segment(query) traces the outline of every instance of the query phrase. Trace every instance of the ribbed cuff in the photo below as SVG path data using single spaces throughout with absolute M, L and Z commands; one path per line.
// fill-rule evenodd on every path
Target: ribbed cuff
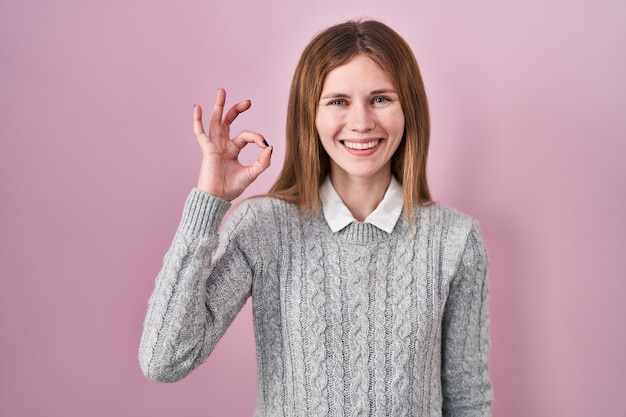
M 186 201 L 182 218 L 178 228 L 179 232 L 201 236 L 205 236 L 211 233 L 215 233 L 219 227 L 224 216 L 232 204 L 227 201 L 203 192 L 195 187 L 190 193 Z

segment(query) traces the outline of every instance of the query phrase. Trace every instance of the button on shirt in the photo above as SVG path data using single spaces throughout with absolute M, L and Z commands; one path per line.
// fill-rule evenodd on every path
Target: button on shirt
M 388 233 L 392 232 L 399 218 L 403 208 L 402 191 L 401 186 L 394 176 L 393 176 L 382 200 L 376 208 L 364 221 L 364 223 L 369 223 Z M 333 232 L 339 231 L 351 223 L 357 221 L 347 207 L 343 202 L 331 183 L 330 178 L 328 176 L 320 187 L 319 193 L 324 215 L 327 222 Z

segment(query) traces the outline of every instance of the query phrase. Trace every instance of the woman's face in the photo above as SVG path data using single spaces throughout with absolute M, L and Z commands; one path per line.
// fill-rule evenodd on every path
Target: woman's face
M 389 178 L 391 171 L 391 159 L 403 137 L 405 120 L 398 94 L 393 84 L 391 76 L 370 58 L 360 54 L 346 64 L 336 68 L 328 73 L 324 82 L 316 116 L 316 127 L 323 147 L 331 159 L 331 179 L 336 180 L 347 179 L 351 177 L 364 179 Z

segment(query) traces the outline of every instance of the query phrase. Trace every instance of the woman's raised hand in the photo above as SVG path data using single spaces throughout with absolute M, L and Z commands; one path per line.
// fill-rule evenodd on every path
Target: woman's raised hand
M 216 101 L 211 115 L 208 134 L 204 130 L 202 119 L 202 108 L 198 105 L 194 105 L 194 134 L 202 152 L 202 163 L 197 188 L 207 193 L 226 200 L 231 201 L 240 195 L 270 164 L 272 147 L 268 145 L 262 135 L 252 132 L 244 131 L 232 139 L 230 137 L 230 125 L 237 117 L 241 113 L 249 109 L 251 105 L 251 101 L 245 101 L 235 104 L 224 114 L 226 95 L 225 90 L 220 88 L 217 94 Z M 248 166 L 242 165 L 238 159 L 239 152 L 249 143 L 254 143 L 262 149 L 256 161 Z

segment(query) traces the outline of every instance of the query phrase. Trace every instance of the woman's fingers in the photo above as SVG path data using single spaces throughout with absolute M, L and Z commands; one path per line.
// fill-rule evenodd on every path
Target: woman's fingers
M 273 149 L 267 142 L 262 135 L 254 132 L 244 131 L 236 137 L 232 139 L 232 143 L 240 150 L 244 148 L 247 145 L 253 143 L 262 149 L 256 161 L 248 167 L 250 174 L 250 179 L 253 180 L 257 178 L 262 172 L 270 166 L 271 160 L 271 156 Z
M 226 98 L 226 94 L 225 89 L 219 88 L 216 96 L 216 100 L 211 115 L 209 133 L 209 137 L 218 137 L 224 133 L 222 126 L 222 117 Z M 225 131 L 228 132 L 228 126 Z
M 202 109 L 200 105 L 194 105 L 193 123 L 194 135 L 197 137 L 201 135 L 205 134 L 202 122 Z
M 257 159 L 253 164 L 248 167 L 250 172 L 251 181 L 253 181 L 264 171 L 270 166 L 271 162 L 271 156 L 273 149 L 271 146 L 267 146 L 262 150 Z
M 270 164 L 272 149 L 261 134 L 245 131 L 231 139 L 230 134 L 230 124 L 242 113 L 249 109 L 251 105 L 249 100 L 237 103 L 225 112 L 226 94 L 225 90 L 220 88 L 217 93 L 215 102 L 208 125 L 208 131 L 204 130 L 201 105 L 194 105 L 193 126 L 195 136 L 203 152 L 203 158 L 198 183 L 198 188 L 208 193 L 230 201 L 239 196 Z M 261 150 L 256 161 L 247 166 L 242 165 L 238 158 L 241 150 L 247 145 L 255 143 Z
M 234 138 L 232 140 L 233 144 L 240 150 L 244 148 L 247 144 L 254 143 L 258 145 L 259 147 L 264 148 L 269 146 L 262 135 L 254 132 L 244 131 Z
M 251 100 L 247 100 L 242 102 L 238 103 L 231 107 L 224 117 L 223 122 L 229 127 L 235 119 L 236 119 L 238 115 L 248 110 L 251 106 Z
M 219 88 L 216 97 L 209 123 L 209 129 L 208 133 L 205 132 L 202 120 L 202 109 L 200 105 L 194 105 L 194 134 L 199 141 L 203 135 L 210 139 L 219 139 L 230 140 L 229 133 L 230 124 L 236 119 L 238 115 L 250 108 L 251 102 L 248 100 L 238 103 L 231 107 L 224 116 L 224 109 L 226 98 L 226 93 L 223 88 Z M 246 146 L 242 144 L 239 148 Z

